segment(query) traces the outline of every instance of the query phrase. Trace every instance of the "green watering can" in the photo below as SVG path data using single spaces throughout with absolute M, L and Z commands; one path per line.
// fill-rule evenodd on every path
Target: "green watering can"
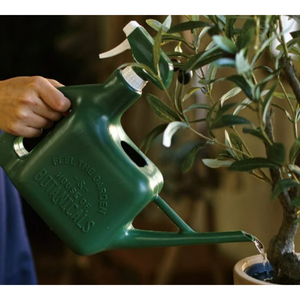
M 106 250 L 124 248 L 177 246 L 198 244 L 254 241 L 254 237 L 242 231 L 216 232 L 198 233 L 191 229 L 167 204 L 159 195 L 163 185 L 163 177 L 159 170 L 139 149 L 126 134 L 121 125 L 121 116 L 141 95 L 141 91 L 148 79 L 161 88 L 161 84 L 148 71 L 129 66 L 123 69 L 118 69 L 102 84 L 63 87 L 59 88 L 72 103 L 72 110 L 32 149 L 26 148 L 27 139 L 4 133 L 0 136 L 0 164 L 20 193 L 47 224 L 75 253 L 82 255 L 90 255 Z M 131 47 L 135 60 L 155 72 L 153 60 L 153 39 L 137 22 L 132 21 L 124 28 L 127 38 L 120 46 L 99 56 L 101 58 L 108 57 Z M 152 200 L 178 228 L 178 232 L 164 232 L 141 230 L 134 228 L 131 222 Z M 167 56 L 161 50 L 159 66 L 164 85 L 168 87 L 172 79 L 173 65 Z

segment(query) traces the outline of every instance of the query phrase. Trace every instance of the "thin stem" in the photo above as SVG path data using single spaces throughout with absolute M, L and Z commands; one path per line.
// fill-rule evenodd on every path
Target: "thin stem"
M 278 81 L 283 92 L 286 98 L 292 112 L 293 120 L 293 129 L 295 138 L 298 138 L 298 132 L 296 116 L 295 110 L 287 93 L 280 79 L 280 76 L 278 76 Z
M 220 142 L 214 139 L 212 139 L 204 135 L 190 127 L 190 130 L 197 135 L 206 140 L 223 147 L 231 149 L 231 150 L 239 153 L 248 157 L 250 157 L 251 156 L 247 153 L 239 149 L 237 149 L 235 148 Z
M 284 53 L 286 58 L 289 58 L 289 55 L 287 47 L 284 36 L 284 35 L 285 34 L 281 34 L 281 38 L 280 36 L 281 42 L 283 46 Z M 280 15 L 279 18 L 278 17 L 280 32 L 282 33 L 283 29 L 282 21 Z
M 281 88 L 286 98 L 292 112 L 292 113 L 294 117 L 295 111 L 290 99 L 289 98 L 289 97 L 280 79 L 280 76 L 278 76 L 278 81 Z

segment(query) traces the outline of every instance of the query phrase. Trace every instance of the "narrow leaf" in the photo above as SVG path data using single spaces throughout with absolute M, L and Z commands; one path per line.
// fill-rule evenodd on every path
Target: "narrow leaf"
M 286 97 L 284 93 L 274 92 L 273 95 L 277 98 L 282 99 L 286 99 Z M 294 100 L 295 99 L 296 99 L 294 95 L 289 93 L 287 94 L 289 98 Z
M 225 79 L 232 81 L 233 82 L 242 89 L 249 99 L 253 100 L 254 98 L 253 92 L 251 86 L 249 84 L 242 76 L 238 75 L 233 75 Z
M 252 102 L 253 101 L 248 98 L 247 98 L 241 102 L 234 111 L 233 114 L 233 115 L 237 115 L 240 111 L 247 107 L 249 107 Z
M 154 67 L 158 74 L 159 70 L 159 64 L 160 56 L 161 50 L 160 52 L 161 46 L 161 40 L 162 32 L 162 28 L 160 28 L 154 40 L 153 53 Z
M 189 89 L 187 93 L 184 97 L 182 101 L 183 102 L 185 101 L 192 95 L 196 92 L 202 89 L 199 87 L 194 87 L 190 89 Z
M 238 17 L 226 16 L 226 22 L 225 29 L 225 33 L 228 38 L 232 38 L 234 34 L 234 24 L 236 21 Z
M 165 32 L 166 32 L 170 29 L 169 28 L 162 24 L 158 21 L 154 19 L 147 19 L 146 22 L 148 25 L 156 31 L 159 31 L 161 29 Z
M 250 124 L 250 121 L 242 117 L 234 115 L 223 115 L 212 123 L 211 128 L 214 129 L 225 127 L 229 127 L 234 125 L 245 124 Z
M 235 54 L 237 51 L 238 50 L 236 46 L 229 38 L 217 35 L 215 35 L 214 37 L 213 35 L 213 40 L 216 44 L 217 46 L 223 50 L 228 53 Z
M 202 160 L 205 165 L 211 168 L 230 167 L 232 165 L 233 161 L 229 160 L 225 160 L 209 159 L 204 159 Z
M 189 106 L 189 107 L 184 110 L 184 112 L 186 112 L 197 109 L 201 109 L 210 110 L 211 108 L 211 106 L 207 104 L 203 103 L 195 103 L 197 104 L 193 104 Z
M 282 192 L 291 189 L 289 188 L 298 187 L 300 186 L 298 182 L 293 179 L 281 179 L 283 180 L 278 181 L 274 187 L 272 191 L 272 199 L 274 199 L 278 197 Z
M 199 52 L 199 53 L 193 56 L 184 64 L 183 69 L 185 71 L 197 69 L 214 61 L 222 57 L 223 53 L 224 52 L 217 47 L 213 47 L 203 52 Z
M 229 99 L 233 97 L 239 93 L 240 93 L 241 89 L 240 87 L 235 87 L 229 91 L 222 96 L 219 100 L 221 104 L 222 107 L 224 103 L 224 102 Z
M 231 142 L 233 148 L 237 149 L 242 151 L 243 149 L 243 143 L 240 137 L 234 133 L 230 133 L 229 136 L 229 138 Z M 244 155 L 242 153 L 233 150 L 233 154 L 234 153 L 236 158 L 240 159 L 244 159 Z
M 219 110 L 218 110 L 216 115 L 215 118 L 217 120 L 219 118 L 226 112 L 233 107 L 236 106 L 236 103 L 226 103 L 223 105 L 220 104 Z
M 212 64 L 217 67 L 222 68 L 230 67 L 235 68 L 236 66 L 235 61 L 234 59 L 226 58 L 220 58 L 218 59 L 213 61 Z
M 186 157 L 184 161 L 183 160 L 182 171 L 185 173 L 189 171 L 193 165 L 196 157 L 199 151 L 205 147 L 206 143 L 201 143 L 193 147 Z
M 165 147 L 170 147 L 171 145 L 171 141 L 173 136 L 178 130 L 183 128 L 187 128 L 189 126 L 185 123 L 176 121 L 171 123 L 167 126 L 167 127 L 163 134 L 163 142 L 162 142 Z
M 288 169 L 292 172 L 300 176 L 300 167 L 294 164 L 288 164 Z
M 195 29 L 195 28 L 208 27 L 212 27 L 212 24 L 206 23 L 207 22 L 197 21 L 188 21 L 190 22 L 186 22 L 178 24 L 175 25 L 168 30 L 168 33 L 173 33 L 178 32 Z
M 252 171 L 256 169 L 265 168 L 273 168 L 280 167 L 280 165 L 269 160 L 265 158 L 250 158 L 235 162 L 231 165 L 230 170 L 243 172 L 247 172 Z
M 263 141 L 263 142 L 267 142 L 266 138 L 264 136 L 259 128 L 258 129 L 254 129 L 246 127 L 243 128 L 243 133 L 247 134 L 251 134 L 251 135 L 256 137 Z
M 166 128 L 168 124 L 161 124 L 153 129 L 146 137 L 143 141 L 140 147 L 142 150 L 143 146 L 145 149 L 145 153 L 147 153 L 149 149 L 152 145 L 154 140 L 161 134 L 163 133 Z
M 228 158 L 230 159 L 234 159 L 234 154 L 233 156 L 232 151 L 229 150 L 231 149 L 226 149 L 228 150 L 223 150 L 218 153 L 217 156 L 217 160 L 227 160 Z
M 283 144 L 279 143 L 275 143 L 272 145 L 267 147 L 267 155 L 268 159 L 272 161 L 281 165 L 282 164 L 285 162 L 286 154 L 285 148 Z
M 155 96 L 151 94 L 147 94 L 147 96 L 146 97 L 148 102 L 155 113 L 155 114 L 163 120 L 167 122 L 179 121 L 180 120 L 178 116 L 175 111 L 174 111 L 168 106 L 163 102 Z
M 163 23 L 163 27 L 164 25 L 167 29 L 168 27 L 168 31 L 170 29 L 172 21 L 172 18 L 170 14 L 164 21 Z
M 268 109 L 272 99 L 273 95 L 274 92 L 277 86 L 277 83 L 275 82 L 271 89 L 269 91 L 266 95 L 265 100 L 264 98 L 263 109 L 263 123 L 266 124 L 266 121 Z
M 291 204 L 294 206 L 300 206 L 300 197 L 296 197 L 295 199 L 291 201 Z
M 244 55 L 244 50 L 240 50 L 236 55 L 235 62 L 238 73 L 239 74 L 245 73 L 249 71 L 251 68 L 251 67 Z

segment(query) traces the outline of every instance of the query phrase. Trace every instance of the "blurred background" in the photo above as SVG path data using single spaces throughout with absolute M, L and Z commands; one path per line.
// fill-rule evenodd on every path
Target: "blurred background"
M 29 236 L 35 261 L 39 284 L 214 284 L 232 284 L 232 268 L 237 261 L 246 256 L 259 254 L 252 243 L 189 246 L 151 249 L 134 249 L 109 251 L 86 257 L 79 256 L 72 253 L 43 222 L 24 200 L 23 208 Z M 100 61 L 97 54 L 111 49 L 121 43 L 125 38 L 122 28 L 131 20 L 136 20 L 149 31 L 152 36 L 156 33 L 145 23 L 146 19 L 154 18 L 162 22 L 167 16 L 60 16 L 0 16 L 0 81 L 15 76 L 24 76 L 39 75 L 57 80 L 65 85 L 101 83 L 118 67 L 124 63 L 133 61 L 129 51 L 113 58 Z M 214 150 L 207 148 L 199 154 L 194 168 L 184 175 L 181 171 L 181 163 L 185 155 L 195 142 L 195 137 L 189 135 L 185 132 L 184 136 L 176 135 L 173 146 L 168 149 L 162 147 L 159 138 L 147 155 L 161 170 L 164 176 L 165 184 L 161 196 L 196 231 L 213 231 L 244 230 L 256 236 L 266 245 L 271 237 L 276 233 L 281 220 L 281 212 L 277 202 L 270 202 L 270 191 L 268 186 L 244 174 L 231 173 L 221 170 L 207 169 L 201 162 L 201 158 L 214 157 Z M 153 92 L 154 86 L 148 84 L 141 99 L 124 114 L 122 122 L 126 132 L 136 145 L 140 145 L 148 132 L 161 122 L 150 109 L 145 97 L 146 93 Z M 174 226 L 155 205 L 150 204 L 134 221 L 135 228 L 175 231 Z M 283 139 L 289 139 L 282 125 L 278 130 Z M 178 147 L 177 140 L 184 140 L 185 147 Z M 204 101 L 199 93 L 197 101 Z M 175 16 L 174 21 L 185 17 Z M 160 93 L 155 89 L 156 96 Z

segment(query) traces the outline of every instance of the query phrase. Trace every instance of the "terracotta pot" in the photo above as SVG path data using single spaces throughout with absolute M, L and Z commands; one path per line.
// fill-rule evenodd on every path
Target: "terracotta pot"
M 273 283 L 271 283 L 262 281 L 254 278 L 246 274 L 245 271 L 247 268 L 255 264 L 263 263 L 263 260 L 262 255 L 258 254 L 258 255 L 251 256 L 243 259 L 236 263 L 233 270 L 234 284 L 235 285 L 269 285 Z

